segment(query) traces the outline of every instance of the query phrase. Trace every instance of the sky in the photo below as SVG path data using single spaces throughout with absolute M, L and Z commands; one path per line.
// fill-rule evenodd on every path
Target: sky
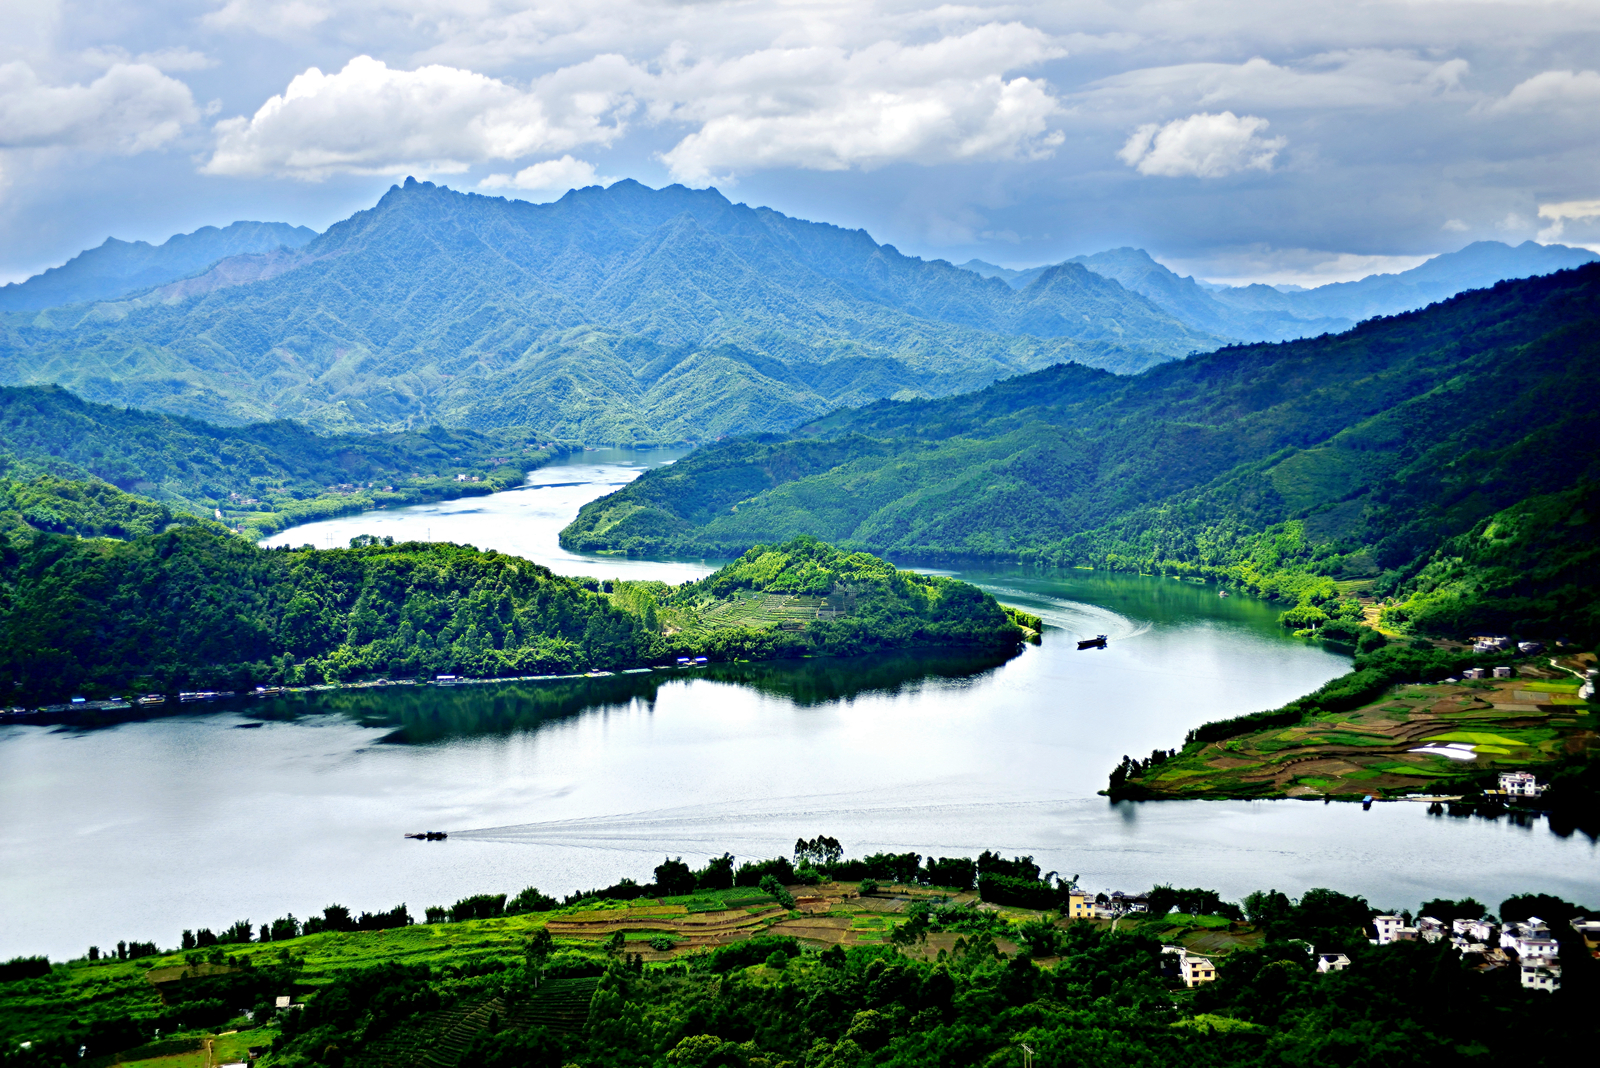
M 545 202 L 572 188 L 630 177 L 650 185 L 714 185 L 731 199 L 866 231 L 911 255 L 1027 266 L 1124 245 L 1142 247 L 1173 268 L 1211 281 L 1316 284 L 1398 269 L 1480 239 L 1600 244 L 1600 1 L 1403 0 L 936 3 L 850 0 L 0 0 L 0 281 L 18 280 L 112 237 L 150 241 L 242 218 L 323 228 L 367 206 L 407 174 L 470 191 Z

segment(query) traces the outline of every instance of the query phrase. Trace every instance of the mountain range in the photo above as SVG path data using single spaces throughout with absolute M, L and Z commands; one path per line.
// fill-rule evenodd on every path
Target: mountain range
M 125 299 L 63 306 L 0 318 L 0 384 L 62 383 L 89 400 L 175 412 L 226 423 L 290 417 L 323 430 L 395 430 L 437 424 L 597 442 L 697 441 L 752 431 L 781 431 L 838 407 L 888 396 L 948 395 L 1066 360 L 1125 373 L 1223 343 L 1083 265 L 1060 264 L 1020 290 L 944 263 L 907 257 L 865 234 L 732 203 L 715 190 L 651 189 L 631 181 L 577 190 L 545 206 L 469 194 L 411 180 L 301 247 L 227 257 L 200 274 Z
M 49 269 L 22 282 L 0 286 L 0 312 L 24 312 L 80 302 L 113 300 L 187 277 L 228 257 L 300 248 L 317 236 L 315 230 L 283 223 L 238 221 L 222 228 L 207 226 L 188 234 L 175 235 L 157 247 L 143 241 L 128 242 L 109 237 L 101 246 L 82 252 L 61 266 Z
M 1254 284 L 1241 287 L 1207 286 L 1167 269 L 1143 250 L 1126 247 L 1073 258 L 1064 262 L 1080 264 L 1141 295 L 1194 328 L 1243 341 L 1275 341 L 1341 332 L 1365 319 L 1417 309 L 1470 289 L 1483 288 L 1504 280 L 1542 275 L 1600 260 L 1600 256 L 1588 249 L 1526 241 L 1514 247 L 1497 241 L 1479 241 L 1456 252 L 1435 256 L 1415 268 L 1395 274 L 1374 274 L 1358 280 L 1305 289 Z M 1018 270 L 1005 268 L 976 259 L 960 265 L 985 277 L 997 278 L 1018 289 L 1031 285 L 1050 265 Z
M 1452 537 L 1514 538 L 1526 513 L 1548 516 L 1555 545 L 1566 528 L 1586 538 L 1585 491 L 1548 507 L 1526 503 L 1600 481 L 1600 268 L 1599 264 L 1465 293 L 1420 311 L 1368 321 L 1345 333 L 1284 343 L 1229 347 L 1124 377 L 1072 364 L 1049 368 L 958 397 L 874 404 L 833 414 L 780 440 L 736 441 L 708 447 L 585 506 L 561 538 L 570 550 L 708 555 L 805 533 L 839 544 L 914 559 L 979 557 L 1178 573 L 1249 576 L 1258 584 L 1291 566 L 1321 582 L 1377 582 L 1396 592 Z M 1567 588 L 1583 604 L 1600 555 L 1591 544 L 1567 545 L 1507 569 L 1505 603 L 1524 603 Z

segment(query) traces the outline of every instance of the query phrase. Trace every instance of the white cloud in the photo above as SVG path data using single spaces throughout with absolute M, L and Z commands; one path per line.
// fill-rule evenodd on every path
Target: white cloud
M 1041 31 L 1012 23 L 992 24 L 915 46 L 885 40 L 860 49 L 821 46 L 764 49 L 729 60 L 669 66 L 643 90 L 651 95 L 650 115 L 659 121 L 697 123 L 698 128 L 661 156 L 676 179 L 695 184 L 710 181 L 715 174 L 773 167 L 794 167 L 817 170 L 869 169 L 895 162 L 935 163 L 979 160 L 1043 158 L 1063 140 L 1049 125 L 1061 107 L 1043 79 L 1004 75 L 1065 53 Z
M 899 163 L 1043 158 L 1063 139 L 1049 124 L 1060 108 L 1045 81 L 1006 73 L 1063 54 L 1044 33 L 1015 24 L 992 24 L 918 45 L 881 42 L 855 50 L 834 47 L 772 48 L 724 59 L 689 60 L 681 46 L 650 65 L 607 54 L 545 74 L 525 89 L 472 71 L 438 64 L 404 72 L 362 55 L 333 75 L 307 69 L 249 118 L 235 117 L 216 124 L 217 146 L 205 173 L 237 175 L 271 174 L 316 180 L 334 173 L 459 172 L 476 163 L 560 152 L 587 144 L 609 144 L 625 132 L 625 122 L 638 111 L 655 126 L 690 130 L 660 156 L 677 180 L 702 185 L 717 176 L 774 167 L 834 170 Z
M 1542 243 L 1552 242 L 1563 236 L 1567 220 L 1586 221 L 1600 219 L 1600 200 L 1581 200 L 1538 205 L 1538 218 L 1552 220 L 1552 224 L 1540 230 L 1535 239 Z
M 1203 258 L 1160 257 L 1160 262 L 1181 274 L 1191 274 L 1215 283 L 1233 285 L 1260 283 L 1271 285 L 1296 285 L 1312 288 L 1331 283 L 1356 280 L 1372 274 L 1396 273 L 1416 267 L 1431 257 L 1423 255 L 1362 254 L 1303 248 L 1276 248 L 1266 244 L 1217 249 Z
M 275 38 L 297 37 L 329 20 L 335 12 L 329 5 L 305 0 L 229 0 L 220 8 L 201 17 L 201 24 L 214 29 L 252 32 Z
M 1494 102 L 1488 110 L 1495 113 L 1505 113 L 1567 109 L 1591 109 L 1600 104 L 1600 72 L 1589 70 L 1579 71 L 1561 70 L 1542 72 L 1518 84 L 1503 98 Z
M 1239 63 L 1199 62 L 1136 69 L 1096 81 L 1081 93 L 1080 98 L 1097 112 L 1119 115 L 1155 106 L 1208 108 L 1354 109 L 1391 111 L 1434 99 L 1471 98 L 1460 85 L 1469 65 L 1462 58 L 1439 61 L 1397 50 L 1355 49 L 1319 54 L 1293 64 L 1279 64 L 1258 56 Z
M 573 157 L 569 154 L 556 159 L 547 160 L 522 169 L 514 174 L 492 174 L 478 184 L 480 189 L 512 189 L 563 194 L 567 190 L 595 185 L 610 185 L 616 178 L 599 177 L 593 164 Z
M 137 58 L 137 62 L 153 66 L 163 71 L 191 71 L 215 68 L 219 62 L 202 53 L 185 47 L 177 47 L 142 53 Z
M 176 138 L 185 124 L 195 122 L 200 116 L 188 87 L 148 64 L 116 63 L 91 83 L 54 86 L 45 84 L 26 62 L 0 64 L 0 149 L 76 146 L 132 154 L 154 149 Z
M 1258 135 L 1269 126 L 1268 120 L 1254 116 L 1237 116 L 1230 111 L 1217 114 L 1199 113 L 1161 125 L 1145 124 L 1134 131 L 1118 154 L 1118 158 L 1144 175 L 1154 176 L 1215 178 L 1250 169 L 1269 171 L 1278 152 L 1288 143 L 1283 137 L 1267 139 Z
M 406 170 L 457 173 L 480 161 L 506 160 L 593 143 L 606 144 L 620 134 L 628 102 L 617 93 L 582 85 L 565 85 L 557 92 L 524 91 L 505 82 L 466 70 L 432 64 L 413 71 L 394 70 L 372 57 L 359 56 L 334 75 L 312 68 L 294 78 L 283 94 L 270 98 L 251 118 L 235 117 L 216 124 L 217 149 L 202 169 L 204 173 L 241 176 L 269 174 L 316 181 L 335 173 L 395 173 Z
M 1465 232 L 1469 230 L 1469 226 L 1462 220 L 1453 218 L 1448 220 L 1442 225 L 1441 229 L 1447 232 Z

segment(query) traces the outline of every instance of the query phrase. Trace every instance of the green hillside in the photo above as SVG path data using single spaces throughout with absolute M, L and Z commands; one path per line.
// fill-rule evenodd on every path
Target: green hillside
M 1077 265 L 1065 265 L 1023 292 L 946 264 L 907 257 L 864 234 L 731 203 L 715 190 L 650 189 L 631 181 L 579 190 L 547 206 L 468 194 L 410 181 L 295 251 L 224 260 L 205 274 L 122 301 L 72 305 L 0 318 L 0 384 L 61 383 L 91 400 L 233 423 L 292 418 L 322 430 L 396 430 L 443 425 L 601 443 L 703 441 L 733 433 L 785 430 L 834 408 L 887 396 L 950 394 L 1068 359 L 1128 372 L 1220 343 L 1134 293 Z
M 1007 613 L 987 594 L 953 579 L 912 575 L 863 554 L 847 555 L 813 541 L 759 547 L 711 577 L 679 588 L 564 578 L 521 558 L 450 544 L 395 543 L 359 536 L 344 550 L 264 550 L 210 522 L 175 517 L 164 507 L 98 483 L 75 483 L 44 476 L 28 484 L 0 479 L 0 705 L 129 692 L 308 684 L 386 676 L 514 677 L 631 668 L 691 654 L 730 659 L 855 654 L 900 648 L 1014 649 L 1039 622 Z M 812 611 L 782 611 L 799 596 Z
M 701 869 L 667 856 L 645 883 L 623 876 L 614 886 L 557 901 L 535 889 L 465 896 L 453 905 L 357 914 L 336 904 L 305 920 L 240 921 L 225 931 L 184 930 L 179 949 L 134 940 L 66 963 L 19 957 L 0 968 L 0 1035 L 10 1068 L 195 1068 L 253 1058 L 265 1068 L 887 1068 L 1043 1065 L 1390 1066 L 1417 1068 L 1478 1061 L 1563 1066 L 1597 1039 L 1591 1000 L 1596 969 L 1570 920 L 1592 911 L 1546 893 L 1522 893 L 1498 903 L 1501 922 L 1543 917 L 1560 949 L 1560 990 L 1524 989 L 1517 966 L 1486 967 L 1481 953 L 1461 955 L 1449 941 L 1368 941 L 1379 907 L 1328 888 L 1257 890 L 1232 903 L 1210 888 L 1157 885 L 1142 896 L 1144 910 L 1109 919 L 1066 919 L 1076 885 L 1044 875 L 1032 856 L 924 857 L 915 852 L 847 858 L 834 838 L 797 841 L 795 859 L 712 856 Z M 1379 903 L 1448 921 L 1487 914 L 1477 900 Z M 1343 967 L 1320 971 L 1317 955 L 1342 955 Z M 1185 959 L 1200 980 L 1190 987 L 1177 973 Z
M 1362 582 L 1397 595 L 1446 581 L 1442 562 L 1418 577 L 1435 553 L 1509 508 L 1567 509 L 1573 525 L 1548 527 L 1540 537 L 1568 544 L 1587 527 L 1581 506 L 1522 501 L 1572 491 L 1600 476 L 1600 267 L 1592 266 L 1469 293 L 1419 312 L 1369 322 L 1344 335 L 1225 349 L 1124 378 L 1069 364 L 997 383 L 977 393 L 938 400 L 879 403 L 835 414 L 781 440 L 737 441 L 706 448 L 585 507 L 561 537 L 570 548 L 651 553 L 724 552 L 731 546 L 807 533 L 847 546 L 917 558 L 985 557 L 1219 577 L 1316 605 L 1337 599 L 1336 582 Z M 1545 554 L 1563 566 L 1522 572 L 1517 597 L 1536 599 L 1589 579 L 1592 557 Z
M 557 455 L 560 447 L 443 428 L 370 435 L 319 435 L 292 421 L 223 428 L 194 419 L 89 403 L 58 387 L 0 387 L 0 475 L 16 484 L 46 478 L 34 492 L 55 493 L 57 481 L 101 481 L 175 511 L 217 519 L 256 537 L 302 522 L 386 506 L 488 493 L 521 483 L 527 472 Z M 94 528 L 50 521 L 40 513 L 39 529 L 99 534 Z

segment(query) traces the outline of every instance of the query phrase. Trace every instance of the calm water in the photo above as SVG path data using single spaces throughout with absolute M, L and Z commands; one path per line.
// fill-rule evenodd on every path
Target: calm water
M 131 938 L 174 944 L 180 929 L 311 913 L 334 901 L 359 909 L 447 904 L 468 893 L 537 887 L 559 894 L 629 876 L 644 880 L 665 852 L 696 860 L 728 850 L 743 858 L 787 853 L 798 835 L 833 834 L 854 854 L 883 850 L 969 856 L 986 847 L 1023 854 L 1092 888 L 1146 888 L 1154 882 L 1212 886 L 1235 898 L 1255 888 L 1333 886 L 1399 909 L 1436 895 L 1499 899 L 1534 888 L 1584 900 L 1597 896 L 1597 847 L 1581 835 L 1563 839 L 1542 826 L 1428 817 L 1422 804 L 1358 806 L 1287 802 L 1110 805 L 1095 794 L 1120 756 L 1178 744 L 1190 725 L 1280 703 L 1345 670 L 1344 659 L 1284 636 L 1270 607 L 1194 585 L 1136 577 L 1015 570 L 964 574 L 1047 619 L 1045 642 L 1003 662 L 956 657 L 901 657 L 747 665 L 564 682 L 310 694 L 92 730 L 0 726 L 0 957 L 43 951 L 59 958 Z M 566 573 L 684 580 L 709 566 L 572 556 L 555 547 L 555 534 L 581 504 L 672 455 L 589 453 L 536 473 L 533 489 L 302 527 L 277 540 L 341 545 L 356 532 L 454 540 L 521 553 Z M 1108 649 L 1077 652 L 1069 638 L 1105 632 Z M 404 841 L 403 831 L 449 830 L 446 843 Z

